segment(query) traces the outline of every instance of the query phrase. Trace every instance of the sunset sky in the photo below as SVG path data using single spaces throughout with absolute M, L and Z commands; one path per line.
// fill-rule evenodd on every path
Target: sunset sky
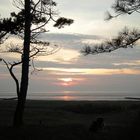
M 104 21 L 106 10 L 112 11 L 110 8 L 114 1 L 115 0 L 56 0 L 60 15 L 66 17 L 74 19 L 74 24 L 70 26 L 66 27 L 62 29 L 57 29 L 49 26 L 45 28 L 51 31 L 50 32 L 39 37 L 44 40 L 50 41 L 52 44 L 56 44 L 62 48 L 59 51 L 52 55 L 38 57 L 35 64 L 37 68 L 43 70 L 29 75 L 30 76 L 29 93 L 37 93 L 39 92 L 44 93 L 61 92 L 76 91 L 80 93 L 86 93 L 90 92 L 94 94 L 95 93 L 107 93 L 114 94 L 131 93 L 132 95 L 136 93 L 140 93 L 140 43 L 137 43 L 136 47 L 132 48 L 124 49 L 120 49 L 111 53 L 95 55 L 83 56 L 79 51 L 87 44 L 94 45 L 95 43 L 99 43 L 105 39 L 114 37 L 124 26 L 139 28 L 140 19 L 138 14 L 129 15 L 125 15 L 112 20 L 113 21 Z M 11 92 L 15 92 L 15 84 L 12 80 L 6 68 L 3 63 L 0 63 L 0 94 Z M 11 11 L 16 9 L 8 2 L 13 0 L 1 0 L 0 5 L 0 13 L 1 17 L 8 16 Z M 4 57 L 8 60 L 13 60 L 19 56 L 8 54 L 0 54 L 0 57 Z M 15 70 L 18 77 L 19 75 L 20 69 L 19 67 Z M 12 38 L 11 40 L 17 40 Z

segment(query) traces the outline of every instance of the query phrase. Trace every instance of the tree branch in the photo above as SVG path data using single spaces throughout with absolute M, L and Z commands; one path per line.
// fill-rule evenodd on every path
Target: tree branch
M 140 1 L 136 0 L 130 0 L 132 1 L 128 0 L 116 0 L 114 4 L 113 3 L 112 8 L 116 14 L 117 15 L 112 15 L 108 12 L 107 11 L 107 16 L 109 16 L 105 19 L 107 20 L 111 20 L 109 19 L 115 18 L 121 15 L 125 14 L 129 14 L 129 15 L 135 12 L 140 13 L 139 9 L 140 11 Z
M 9 71 L 10 74 L 14 81 L 15 81 L 16 85 L 17 96 L 19 97 L 20 92 L 19 87 L 19 82 L 14 73 L 13 72 L 13 68 L 18 65 L 22 63 L 23 62 L 18 62 L 13 64 L 9 64 L 12 66 L 9 66 L 7 62 L 3 59 L 2 60 L 6 66 Z
M 51 15 L 46 21 L 45 23 L 41 25 L 36 28 L 32 29 L 31 32 L 33 32 L 43 27 L 47 24 L 48 24 L 48 23 L 51 19 Z
M 139 31 L 133 30 L 134 31 L 129 31 L 126 27 L 123 32 L 120 32 L 119 36 L 115 38 L 110 41 L 106 41 L 105 43 L 97 44 L 93 45 L 95 46 L 93 47 L 86 45 L 81 51 L 81 53 L 85 54 L 83 55 L 94 54 L 104 53 L 107 52 L 105 53 L 111 52 L 120 48 L 124 48 L 133 47 L 134 43 L 140 39 L 140 36 Z

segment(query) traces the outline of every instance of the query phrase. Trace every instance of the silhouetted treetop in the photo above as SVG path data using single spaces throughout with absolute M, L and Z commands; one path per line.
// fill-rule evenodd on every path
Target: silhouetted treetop
M 57 18 L 55 25 L 54 23 L 54 27 L 58 27 L 59 29 L 64 27 L 64 25 L 69 25 L 73 23 L 73 20 L 71 19 L 69 19 L 62 17 L 58 19 Z
M 54 23 L 54 27 L 61 28 L 65 26 L 63 25 L 69 25 L 73 23 L 73 20 L 62 17 L 58 17 L 58 13 L 56 9 L 55 8 L 57 4 L 54 1 L 50 0 L 39 0 L 36 2 L 35 2 L 32 0 L 31 1 L 30 7 L 31 9 L 30 15 L 31 21 L 31 26 L 35 25 L 34 28 L 32 27 L 32 34 L 33 38 L 32 39 L 40 33 L 47 32 L 45 28 L 46 23 L 47 25 L 51 19 Z M 7 33 L 11 34 L 20 35 L 22 38 L 23 31 L 24 33 L 25 23 L 25 15 L 24 2 L 21 0 L 14 0 L 14 5 L 20 10 L 18 13 L 12 12 L 10 18 L 6 18 L 0 19 L 0 38 L 1 42 L 3 38 Z
M 129 14 L 129 15 L 135 12 L 140 13 L 140 0 L 116 0 L 114 4 L 113 3 L 112 8 L 116 14 L 117 15 L 113 15 L 108 12 L 107 11 L 107 15 L 105 19 L 108 20 L 113 19 L 111 18 L 117 17 L 124 14 Z

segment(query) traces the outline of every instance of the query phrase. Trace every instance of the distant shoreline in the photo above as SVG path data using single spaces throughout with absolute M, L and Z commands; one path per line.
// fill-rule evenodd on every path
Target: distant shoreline
M 140 100 L 140 93 L 113 93 L 115 92 L 109 93 L 100 93 L 86 92 L 80 92 L 68 91 L 66 92 L 57 92 L 53 93 L 49 92 L 43 93 L 31 93 L 29 92 L 27 96 L 27 100 L 44 100 L 51 101 L 49 100 L 60 101 L 125 101 L 129 100 L 131 101 L 136 100 Z M 0 100 L 17 100 L 16 96 L 16 92 L 15 94 L 11 93 L 2 93 L 1 91 L 0 96 Z
M 69 100 L 61 99 L 51 99 L 47 98 L 49 99 L 45 98 L 44 99 L 42 98 L 27 98 L 28 101 L 69 101 L 76 102 L 80 101 L 78 102 L 82 101 L 85 102 L 83 101 L 87 102 L 90 101 L 88 102 L 100 101 L 98 102 L 103 101 L 140 101 L 140 97 L 122 97 L 122 99 L 116 99 L 118 98 L 114 99 L 116 98 L 112 99 L 111 98 L 109 99 L 102 99 L 104 98 L 100 99 L 95 99 L 91 100 L 93 99 L 89 100 L 83 99 L 84 100 L 80 99 L 82 100 L 78 99 L 77 100 L 75 99 L 76 100 L 68 99 Z M 10 98 L 0 98 L 0 101 L 8 100 L 6 101 L 10 100 L 8 101 L 12 100 L 10 101 L 15 100 L 19 99 L 16 97 L 10 97 L 12 98 L 8 97 Z
M 125 99 L 129 99 L 136 100 L 140 100 L 140 98 L 136 97 L 138 98 L 134 97 L 125 97 Z

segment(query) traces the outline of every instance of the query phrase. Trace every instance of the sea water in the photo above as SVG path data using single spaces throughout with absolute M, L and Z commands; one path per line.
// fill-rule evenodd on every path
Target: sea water
M 27 95 L 27 99 L 40 100 L 56 100 L 73 101 L 71 100 L 76 101 L 80 101 L 85 100 L 89 101 L 102 100 L 127 100 L 133 98 L 140 98 L 140 93 L 130 93 L 126 92 L 124 93 L 118 92 L 120 93 L 114 92 L 105 92 L 107 93 L 101 92 L 91 92 L 87 91 L 83 92 L 71 91 L 63 91 L 61 92 L 47 92 L 43 93 L 39 92 L 37 93 L 33 92 L 35 93 L 30 93 L 30 91 Z M 11 98 L 11 99 L 16 97 L 16 93 L 0 93 L 0 99 L 7 99 Z

